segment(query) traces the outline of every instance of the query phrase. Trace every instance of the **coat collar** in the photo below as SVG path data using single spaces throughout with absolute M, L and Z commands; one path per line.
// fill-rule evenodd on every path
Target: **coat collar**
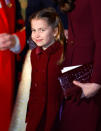
M 45 50 L 42 49 L 42 47 L 36 47 L 35 53 L 38 55 L 45 54 L 51 55 L 52 54 L 57 51 L 61 46 L 62 48 L 62 45 L 58 42 L 53 42 L 55 43 L 50 46 Z

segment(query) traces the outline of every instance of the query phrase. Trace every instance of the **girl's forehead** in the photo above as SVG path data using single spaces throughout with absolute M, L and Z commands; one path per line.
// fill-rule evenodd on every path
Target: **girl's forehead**
M 47 21 L 46 19 L 32 19 L 31 24 L 31 26 L 35 27 L 39 27 L 39 26 L 43 27 L 43 26 L 47 27 L 50 26 Z
M 31 23 L 35 22 L 48 24 L 48 23 L 47 19 L 43 18 L 36 18 L 32 19 Z

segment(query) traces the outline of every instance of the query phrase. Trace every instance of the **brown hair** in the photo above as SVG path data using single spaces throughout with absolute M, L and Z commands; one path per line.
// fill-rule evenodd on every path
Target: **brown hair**
M 58 28 L 58 33 L 55 38 L 55 40 L 60 42 L 60 43 L 63 47 L 63 52 L 61 56 L 59 64 L 60 63 L 62 63 L 64 56 L 64 44 L 65 42 L 64 29 L 60 18 L 56 12 L 57 11 L 53 8 L 47 8 L 43 9 L 35 13 L 34 13 L 31 15 L 29 21 L 30 19 L 30 24 L 32 20 L 35 19 L 45 19 L 47 21 L 48 25 L 50 25 L 53 29 Z

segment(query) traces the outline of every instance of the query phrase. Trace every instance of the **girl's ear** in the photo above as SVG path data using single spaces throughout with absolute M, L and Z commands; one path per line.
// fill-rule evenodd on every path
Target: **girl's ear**
M 54 30 L 54 35 L 53 33 L 54 37 L 57 37 L 58 33 L 58 28 L 57 26 Z

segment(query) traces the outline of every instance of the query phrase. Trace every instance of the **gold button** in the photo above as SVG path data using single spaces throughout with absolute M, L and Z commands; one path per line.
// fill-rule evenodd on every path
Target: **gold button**
M 12 7 L 12 3 L 8 3 L 7 5 L 10 9 Z

